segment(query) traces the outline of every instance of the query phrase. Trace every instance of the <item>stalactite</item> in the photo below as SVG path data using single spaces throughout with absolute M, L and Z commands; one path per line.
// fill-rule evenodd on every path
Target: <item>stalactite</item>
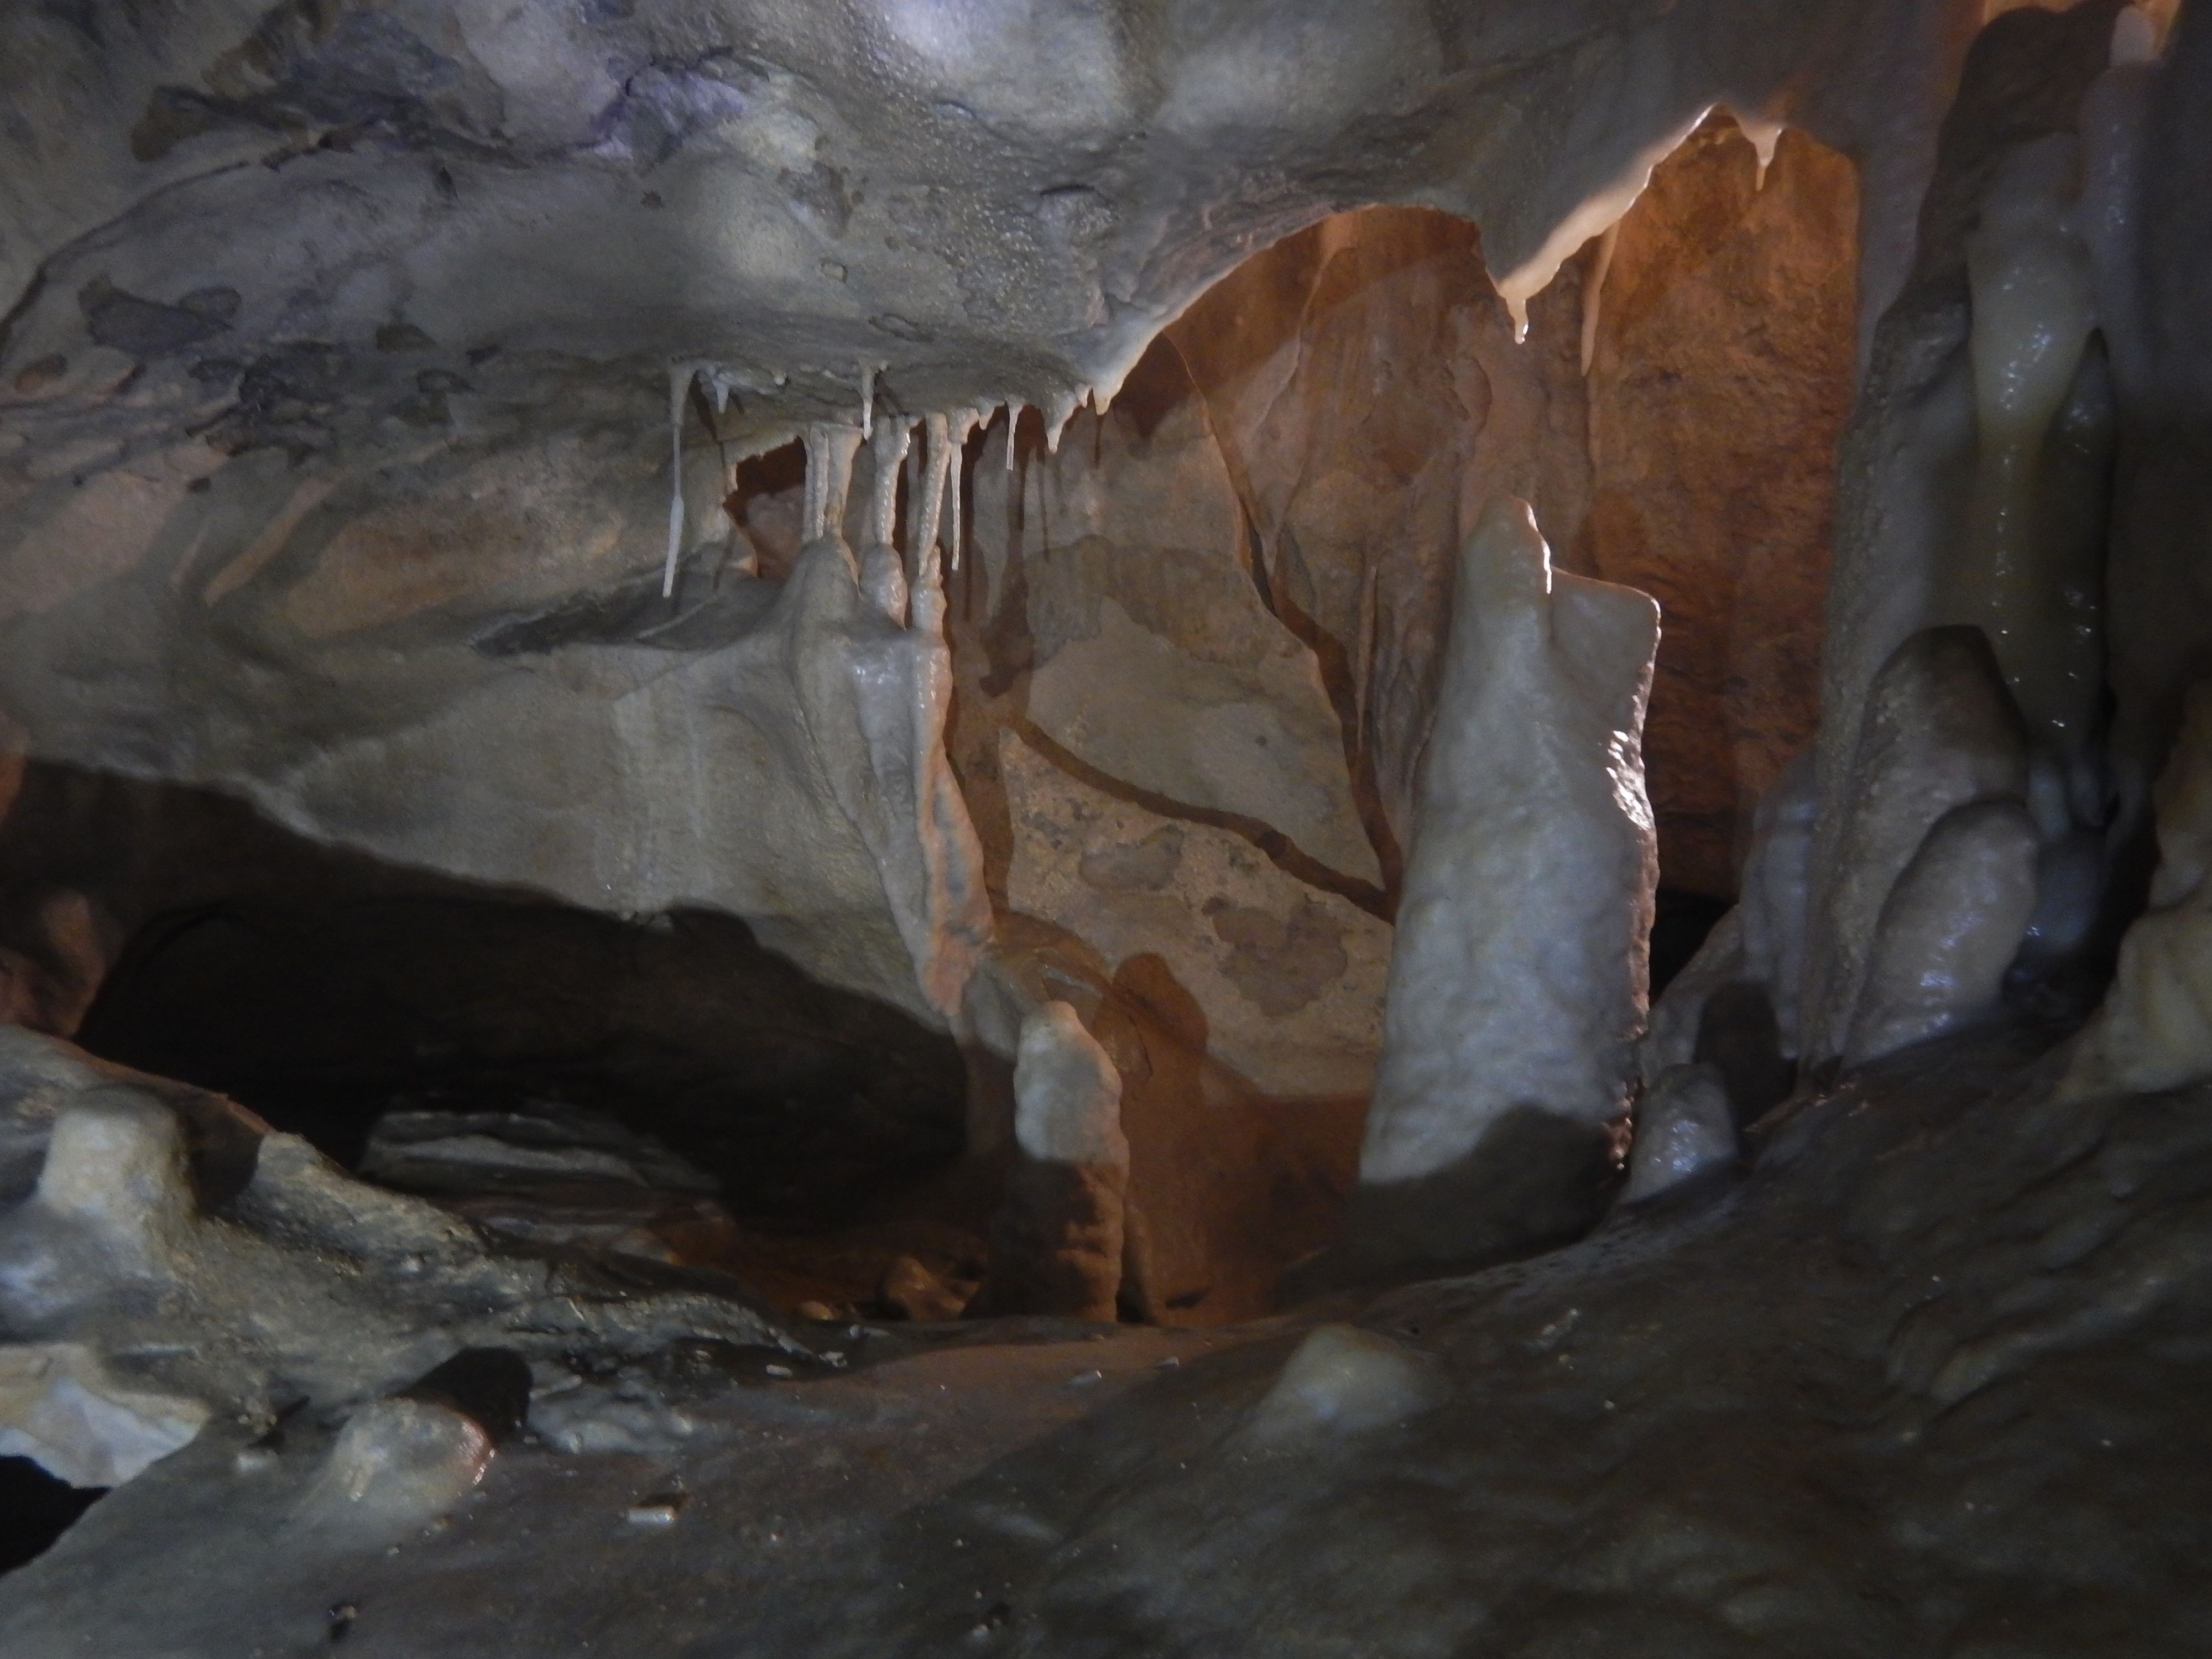
M 816 423 L 807 427 L 805 438 L 807 467 L 805 501 L 805 539 L 809 543 L 828 537 L 842 538 L 854 460 L 862 441 L 859 428 L 839 423 Z
M 671 449 L 671 494 L 662 591 L 662 598 L 672 598 L 684 522 L 682 437 L 685 400 L 699 365 L 691 360 L 672 363 L 669 371 L 669 415 Z
M 870 444 L 872 468 L 869 542 L 862 555 L 860 582 L 864 596 L 892 621 L 904 625 L 908 608 L 908 580 L 895 544 L 900 474 L 911 440 L 911 426 L 904 420 L 887 419 L 877 428 Z
M 924 422 L 924 453 L 921 489 L 918 495 L 909 542 L 916 564 L 917 580 L 922 558 L 933 556 L 942 512 L 949 444 L 950 422 L 946 415 L 931 414 Z
M 1781 137 L 1786 128 L 1785 123 L 1765 117 L 1730 111 L 1739 129 L 1753 148 L 1756 158 L 1755 191 L 1762 192 L 1771 167 L 1778 152 Z
M 1582 373 L 1587 377 L 1594 362 L 1601 318 L 1601 299 L 1604 286 L 1617 250 L 1620 228 L 1618 221 L 1601 233 L 1593 266 L 1583 290 L 1580 362 Z
M 1562 265 L 1574 252 L 1620 221 L 1641 196 L 1657 165 L 1687 140 L 1710 113 L 1710 106 L 1699 109 L 1686 125 L 1638 153 L 1613 183 L 1594 192 L 1566 216 L 1531 258 L 1497 278 L 1496 288 L 1511 318 L 1516 341 L 1525 341 L 1528 331 L 1528 302 L 1552 283 Z
M 875 400 L 875 385 L 879 366 L 872 362 L 861 364 L 860 374 L 860 428 L 864 440 L 872 439 L 874 432 L 873 407 Z
M 1011 473 L 1016 469 L 1016 448 L 1020 419 L 1026 405 L 1022 400 L 1013 399 L 1006 404 L 1006 429 L 1007 438 L 1005 463 L 1005 470 Z
M 1070 391 L 1055 393 L 1044 411 L 1045 427 L 1048 454 L 1056 455 L 1065 428 L 1088 393 L 1088 387 L 1078 387 Z
M 946 485 L 947 546 L 950 567 L 955 573 L 960 568 L 962 534 L 961 464 L 966 441 L 978 422 L 978 411 L 972 410 L 954 410 L 949 420 L 948 450 L 949 476 Z

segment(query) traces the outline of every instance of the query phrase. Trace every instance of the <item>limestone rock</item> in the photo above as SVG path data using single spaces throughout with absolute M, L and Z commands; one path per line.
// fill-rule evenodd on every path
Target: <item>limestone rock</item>
M 1115 1317 L 1122 1269 L 1130 1150 L 1121 1124 L 1121 1080 L 1111 1060 L 1067 1003 L 1050 1001 L 1024 1020 L 1015 1073 L 1017 1158 L 1008 1173 L 1004 1197 L 992 1228 L 990 1273 L 985 1292 L 993 1312 L 1048 1314 L 1109 1322 Z
M 112 1487 L 131 1479 L 152 1463 L 190 1442 L 211 1415 L 208 1406 L 196 1399 L 147 1391 L 117 1381 L 88 1346 L 64 1342 L 0 1346 L 0 1455 L 29 1457 L 58 1478 L 79 1486 Z
M 1462 552 L 1446 672 L 1430 748 L 1390 969 L 1385 1041 L 1362 1154 L 1354 1246 L 1381 1261 L 1448 1261 L 1571 1233 L 1591 1218 L 1595 1187 L 1627 1114 L 1635 1041 L 1645 1020 L 1645 958 L 1656 869 L 1638 743 L 1658 626 L 1655 605 L 1643 594 L 1553 571 L 1547 549 L 1525 503 L 1495 502 Z
M 1155 963 L 1201 1013 L 1205 1051 L 1260 1090 L 1280 1099 L 1364 1092 L 1373 1076 L 1391 931 L 1388 925 L 1337 895 L 1306 885 L 1279 868 L 1249 842 L 1221 829 L 1168 818 L 1081 782 L 1010 732 L 1000 738 L 1000 769 L 1015 835 L 1006 896 L 1012 908 L 1053 921 L 1097 950 L 1110 975 L 1139 957 Z
M 2026 737 L 1986 640 L 1978 628 L 1957 626 L 1919 631 L 1899 647 L 1873 681 L 1862 719 L 1849 791 L 1838 812 L 1835 861 L 1828 867 L 1807 967 L 1805 1053 L 1813 1060 L 1825 1059 L 1844 1049 L 1887 899 L 1937 821 L 1954 808 L 1984 800 L 2023 800 L 2029 783 Z
M 1243 512 L 1201 398 L 1172 349 L 1148 353 L 1108 415 L 1076 414 L 1054 456 L 1032 451 L 1008 471 L 999 433 L 975 467 L 976 552 L 992 625 L 974 644 L 989 652 L 1000 677 L 1028 669 L 1019 709 L 1031 727 L 1082 763 L 1138 793 L 1274 831 L 1327 871 L 1373 886 L 1382 872 L 1357 805 L 1343 728 L 1312 649 L 1272 606 L 1248 563 Z
M 2036 901 L 2038 839 L 2034 820 L 2017 801 L 1978 801 L 1954 809 L 1936 823 L 1884 903 L 1845 1056 L 1848 1064 L 1863 1063 L 1907 1045 L 1992 1018 L 2001 1012 L 2005 973 L 2017 954 Z
M 1836 483 L 1835 453 L 1854 391 L 1859 179 L 1852 163 L 1796 130 L 1783 133 L 1765 166 L 1732 118 L 1718 112 L 1654 171 L 1649 189 L 1620 222 L 1611 257 L 1585 298 L 1591 499 L 1581 534 L 1556 533 L 1565 567 L 1650 592 L 1664 617 L 1644 742 L 1663 873 L 1668 886 L 1724 896 L 1736 891 L 1737 860 L 1759 801 L 1792 756 L 1808 747 L 1818 716 L 1821 627 Z
M 1403 1423 L 1442 1402 L 1448 1385 L 1431 1362 L 1385 1334 L 1345 1324 L 1326 1324 L 1310 1332 L 1291 1352 L 1269 1390 L 1252 1409 L 1242 1426 L 1243 1436 L 1259 1445 L 1314 1444 L 1375 1431 Z
M 711 1193 L 714 1179 L 647 1137 L 638 1135 L 603 1114 L 558 1103 L 531 1103 L 520 1109 L 497 1111 L 392 1110 L 378 1119 L 359 1167 L 360 1174 L 388 1185 L 417 1192 L 465 1191 L 514 1182 L 610 1181 L 669 1192 Z
M 1638 1105 L 1629 1162 L 1629 1176 L 1618 1200 L 1624 1205 L 1640 1204 L 1699 1176 L 1733 1163 L 1739 1153 L 1735 1117 L 1723 1074 L 1710 1063 L 1674 1066 L 1662 1073 Z
M 1396 863 L 1410 834 L 1417 767 L 1433 712 L 1455 560 L 1478 509 L 1500 493 L 1528 499 L 1568 549 L 1589 507 L 1589 471 L 1584 388 L 1574 352 L 1583 269 L 1574 263 L 1534 304 L 1529 339 L 1517 343 L 1474 225 L 1443 213 L 1387 208 L 1337 216 L 1286 239 L 1229 274 L 1169 330 L 1167 338 L 1190 370 L 1256 543 L 1253 556 L 1278 609 L 1314 643 L 1351 738 L 1355 779 L 1373 793 Z
M 2212 687 L 2200 684 L 2188 694 L 2184 726 L 2155 790 L 2160 856 L 2145 912 L 2130 926 L 2121 943 L 2117 972 L 2100 1008 L 2075 1041 L 2063 1091 L 2074 1099 L 2121 1091 L 2147 1092 L 2176 1088 L 2212 1078 L 2212 886 L 2205 879 L 2212 871 Z
M 399 1538 L 450 1510 L 483 1480 L 493 1458 L 493 1442 L 483 1428 L 456 1408 L 424 1401 L 397 1397 L 373 1401 L 350 1416 L 301 1502 L 301 1518 L 307 1524 L 336 1527 L 380 1540 Z
M 8 1172 L 0 1196 L 0 1323 L 40 1334 L 44 1361 L 11 1361 L 10 1420 L 54 1452 L 67 1479 L 98 1466 L 97 1443 L 111 1447 L 110 1471 L 137 1467 L 178 1444 L 210 1412 L 264 1420 L 301 1392 L 336 1407 L 403 1385 L 419 1373 L 425 1352 L 508 1346 L 525 1354 L 629 1351 L 684 1334 L 774 1346 L 785 1340 L 768 1315 L 730 1297 L 500 1250 L 464 1222 L 417 1199 L 380 1190 L 348 1176 L 296 1137 L 276 1133 L 222 1098 L 92 1061 L 55 1039 L 0 1027 L 0 1146 Z M 125 1353 L 132 1357 L 127 1386 L 102 1381 Z
M 973 1286 L 955 1287 L 912 1255 L 902 1254 L 894 1257 L 884 1267 L 876 1294 L 877 1304 L 890 1316 L 911 1321 L 939 1322 L 957 1319 L 973 1294 Z

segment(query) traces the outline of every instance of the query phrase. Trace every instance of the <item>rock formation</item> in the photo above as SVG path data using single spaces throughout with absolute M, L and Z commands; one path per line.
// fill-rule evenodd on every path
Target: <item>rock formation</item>
M 1112 1320 L 1121 1281 L 1129 1148 L 1120 1121 L 1121 1085 L 1109 1056 L 1084 1029 L 1078 1012 L 1065 1002 L 1052 1002 L 1034 1012 L 1024 1022 L 1015 1072 L 1017 1158 L 992 1234 L 992 1256 L 986 1294 L 994 1312 L 1059 1315 L 1095 1320 Z
M 1634 1042 L 1645 1016 L 1644 961 L 1656 866 L 1638 742 L 1657 634 L 1656 606 L 1635 592 L 1557 572 L 1527 505 L 1496 502 L 1462 554 L 1447 661 L 1424 771 L 1386 1002 L 1384 1043 L 1361 1159 L 1354 1247 L 1370 1261 L 1446 1261 L 1570 1235 L 1585 1224 L 1627 1116 Z
M 2201 1517 L 2212 1169 L 2204 882 L 2211 794 L 2212 0 L 1624 0 L 1366 5 L 412 0 L 70 0 L 0 14 L 0 1653 L 763 1653 L 2199 1654 L 2212 1645 Z

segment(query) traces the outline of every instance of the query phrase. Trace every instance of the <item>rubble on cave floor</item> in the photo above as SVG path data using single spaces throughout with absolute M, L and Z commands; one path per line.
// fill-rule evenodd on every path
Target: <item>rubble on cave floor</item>
M 2026 1038 L 1980 1036 L 1916 1048 L 1823 1096 L 1801 1096 L 1753 1129 L 1741 1182 L 1691 1183 L 1558 1252 L 1206 1333 L 991 1320 L 920 1330 L 866 1323 L 814 1328 L 804 1354 L 684 1337 L 594 1364 L 535 1356 L 527 1422 L 449 1505 L 363 1526 L 318 1520 L 343 1423 L 310 1405 L 270 1430 L 217 1416 L 191 1444 L 117 1490 L 43 1558 L 0 1583 L 0 1650 L 15 1654 L 295 1651 L 330 1640 L 343 1607 L 348 1651 L 431 1658 L 483 1652 L 1165 1655 L 1404 1653 L 2179 1654 L 2202 1650 L 2212 1629 L 2196 1480 L 2212 1447 L 2198 1402 L 2212 1344 L 2212 1102 L 2204 1091 L 2061 1103 Z

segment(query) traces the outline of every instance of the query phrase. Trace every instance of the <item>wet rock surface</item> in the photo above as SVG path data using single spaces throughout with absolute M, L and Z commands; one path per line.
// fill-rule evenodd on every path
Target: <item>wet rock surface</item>
M 222 1653 L 325 1640 L 331 1607 L 352 1607 L 348 1648 L 424 1656 L 515 1650 L 657 1654 L 692 1644 L 805 1656 L 993 1651 L 1035 1654 L 1577 1653 L 1593 1644 L 1672 1655 L 2193 1654 L 2212 1632 L 2195 1471 L 2212 1452 L 2197 1409 L 2212 1291 L 2212 1115 L 2200 1093 L 2054 1102 L 2059 1060 L 2002 1034 L 1921 1047 L 1768 1117 L 1750 1135 L 1753 1171 L 1734 1189 L 1657 1203 L 1566 1250 L 1269 1324 L 1199 1334 L 985 1326 L 914 1347 L 857 1326 L 816 1359 L 692 1345 L 589 1375 L 541 1366 L 529 1436 L 499 1450 L 469 1493 L 392 1548 L 286 1529 L 333 1443 L 310 1414 L 243 1471 L 227 1423 L 106 1498 L 47 1555 L 0 1584 L 6 1650 Z

